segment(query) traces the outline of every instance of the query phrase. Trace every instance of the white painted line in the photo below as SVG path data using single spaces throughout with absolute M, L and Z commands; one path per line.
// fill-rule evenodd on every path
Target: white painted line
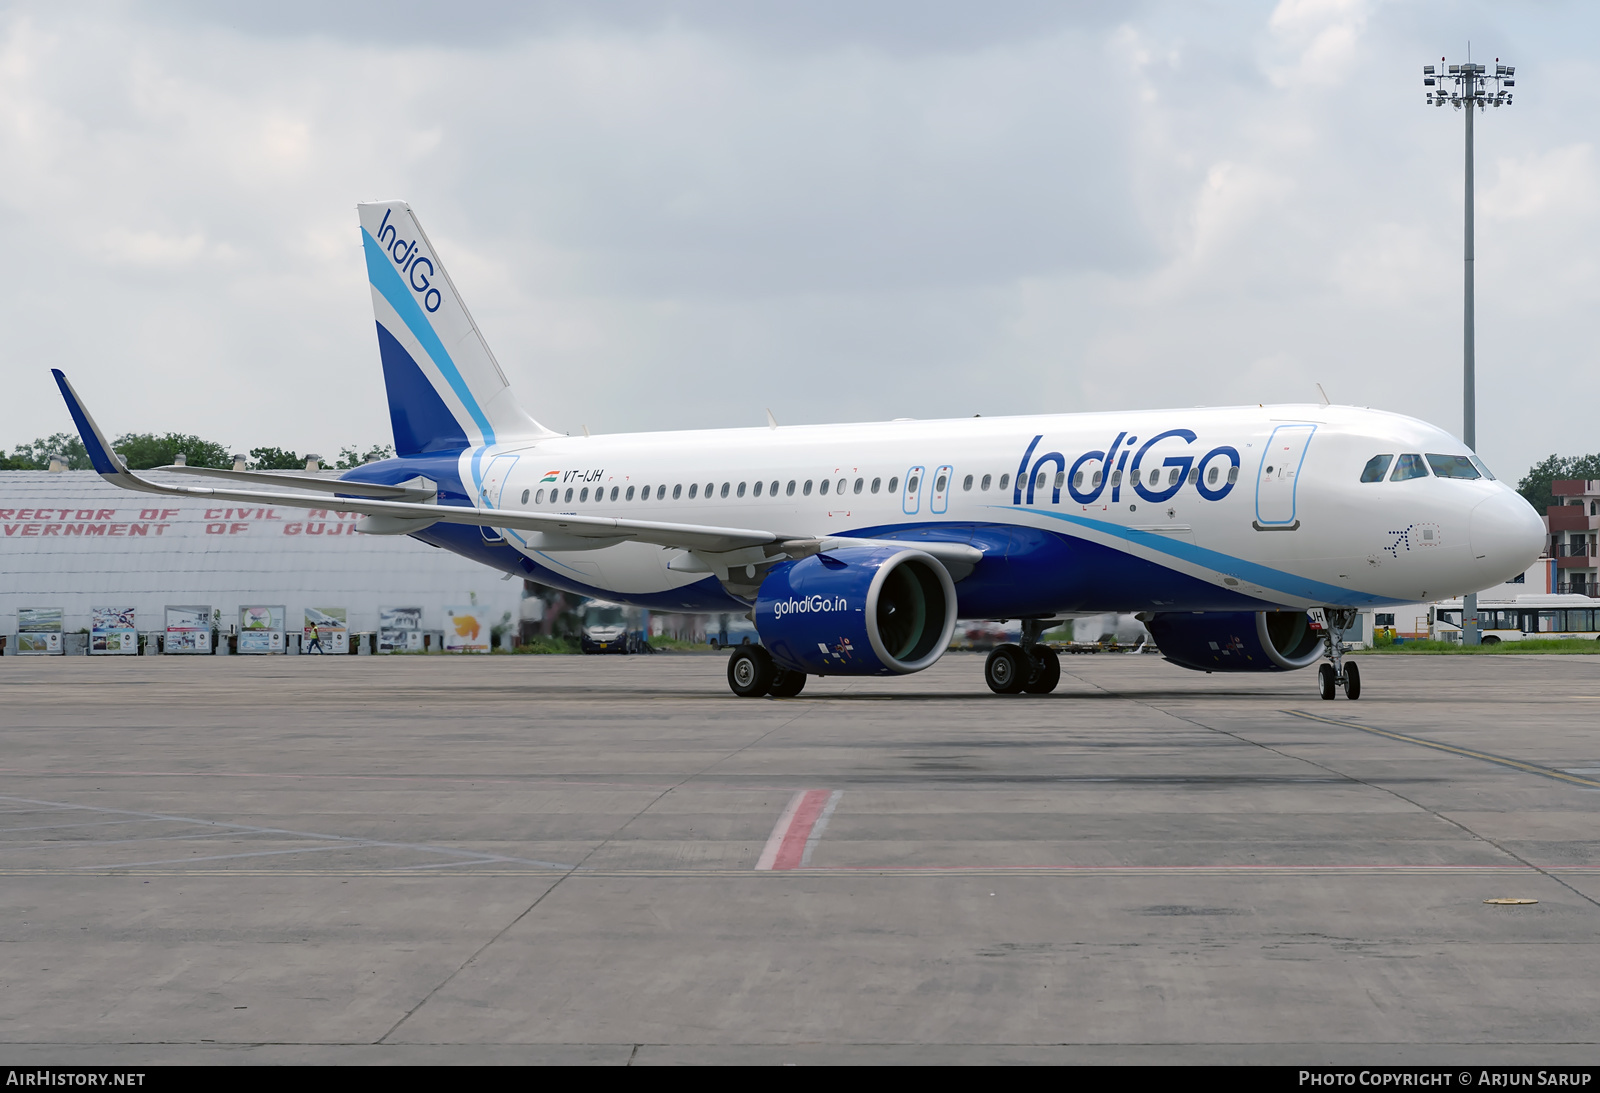
M 834 811 L 842 797 L 843 791 L 839 790 L 833 792 L 829 797 L 816 822 L 812 827 L 810 834 L 806 841 L 803 854 L 799 866 L 806 867 L 810 865 L 812 854 L 821 838 Z
M 802 790 L 795 793 L 779 817 L 759 858 L 755 868 L 759 871 L 771 870 L 795 816 L 806 796 L 806 791 Z

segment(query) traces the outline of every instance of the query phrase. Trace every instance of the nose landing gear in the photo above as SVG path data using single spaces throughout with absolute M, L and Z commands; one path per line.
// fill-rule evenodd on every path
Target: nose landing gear
M 1343 687 L 1348 700 L 1358 700 L 1361 694 L 1361 683 L 1359 665 L 1345 662 L 1343 643 L 1340 636 L 1356 622 L 1357 612 L 1354 608 L 1329 608 L 1313 613 L 1313 619 L 1320 613 L 1322 637 L 1329 662 L 1319 665 L 1318 676 L 1321 699 L 1333 700 L 1339 687 Z

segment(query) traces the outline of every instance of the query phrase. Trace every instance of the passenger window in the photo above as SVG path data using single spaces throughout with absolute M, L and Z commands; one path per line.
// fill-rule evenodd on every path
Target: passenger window
M 1409 453 L 1400 455 L 1390 479 L 1395 482 L 1404 481 L 1429 476 L 1426 465 L 1420 454 Z
M 570 487 L 565 490 L 565 501 L 569 503 L 573 500 L 573 489 Z
M 1175 467 L 1169 471 L 1168 484 L 1169 486 L 1177 484 L 1180 474 L 1180 469 Z
M 778 494 L 780 484 L 778 480 L 771 481 L 769 492 L 771 496 L 776 497 Z
M 842 478 L 841 478 L 836 485 L 835 493 L 841 495 L 845 493 L 847 486 L 847 480 Z
M 1010 478 L 1009 474 L 1002 474 L 998 483 L 998 489 L 1003 490 L 1007 489 L 1010 482 Z
M 1058 491 L 1064 487 L 1066 475 L 1064 471 L 1058 471 L 1055 477 L 1053 486 L 1054 490 Z
M 736 496 L 740 498 L 744 497 L 746 492 L 746 482 L 742 482 L 737 485 Z
M 1092 483 L 1092 488 L 1099 488 L 1103 479 L 1103 471 L 1098 469 L 1094 473 Z M 1113 472 L 1111 483 L 1112 487 L 1120 487 L 1122 473 L 1119 469 L 1118 471 Z
M 897 491 L 899 480 L 897 476 L 894 476 L 889 479 L 887 486 L 887 491 L 892 494 Z
M 802 494 L 805 496 L 810 496 L 813 486 L 813 480 L 806 480 L 802 488 Z
M 858 495 L 863 492 L 864 484 L 864 478 L 858 478 L 855 482 L 853 488 L 853 493 Z
M 760 481 L 756 481 L 753 487 L 753 497 L 760 497 L 762 494 L 764 483 Z
M 698 483 L 690 483 L 688 494 L 689 499 L 695 499 L 698 492 Z
M 1239 473 L 1239 466 L 1230 466 L 1228 473 L 1228 483 L 1231 485 L 1236 483 Z
M 916 494 L 919 486 L 919 477 L 913 476 L 907 480 L 907 494 Z
M 1041 470 L 1036 475 L 1033 488 L 1037 491 L 1043 489 L 1046 481 L 1047 473 Z
M 1207 477 L 1208 486 L 1215 486 L 1220 476 L 1220 468 L 1216 466 L 1212 466 L 1209 470 Z
M 1471 458 L 1464 455 L 1450 455 L 1429 453 L 1426 458 L 1435 475 L 1442 478 L 1473 480 L 1481 477 Z
M 588 500 L 589 492 L 589 487 L 583 487 L 579 496 L 579 502 L 585 502 Z
M 545 492 L 542 488 L 537 493 L 535 500 L 536 504 L 540 505 L 544 504 Z
M 714 488 L 715 483 L 709 482 L 706 485 L 704 493 L 707 499 L 711 498 Z
M 526 489 L 521 493 L 521 503 L 524 505 L 528 504 L 530 496 L 530 491 Z
M 987 491 L 990 487 L 992 479 L 991 475 L 985 474 L 982 478 L 979 485 L 980 491 Z
M 1381 454 L 1373 457 L 1366 463 L 1360 478 L 1361 483 L 1381 482 L 1386 474 L 1393 459 L 1393 454 Z
M 872 481 L 870 488 L 870 492 L 873 494 L 877 494 L 879 492 L 881 484 L 881 477 L 875 477 Z
M 974 482 L 974 476 L 969 474 L 970 475 L 965 476 L 963 483 L 963 490 L 969 492 L 972 490 Z
M 677 500 L 681 499 L 683 486 L 680 483 L 673 486 L 673 499 Z
M 796 484 L 795 480 L 790 480 L 787 484 L 785 491 L 785 496 L 793 496 L 795 492 Z
M 818 489 L 820 495 L 827 495 L 830 488 L 830 480 L 825 479 L 820 482 Z
M 1073 482 L 1073 489 L 1081 489 L 1084 481 L 1084 472 L 1080 470 L 1074 475 Z
M 641 500 L 646 501 L 650 500 L 652 487 L 646 486 L 641 488 L 640 497 Z
M 1195 484 L 1198 483 L 1199 473 L 1197 468 L 1191 468 L 1188 473 L 1187 478 L 1189 484 Z
M 941 474 L 936 480 L 935 486 L 935 490 L 941 493 L 945 491 L 947 483 L 947 477 Z
M 720 493 L 720 497 L 724 499 L 728 497 L 730 490 L 730 482 L 724 482 L 721 487 Z

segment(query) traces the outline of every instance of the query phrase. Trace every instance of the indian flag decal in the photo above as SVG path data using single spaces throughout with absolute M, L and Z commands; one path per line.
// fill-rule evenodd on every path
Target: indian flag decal
M 540 480 L 540 484 L 556 481 L 560 473 L 559 471 L 551 471 L 545 473 L 544 477 Z

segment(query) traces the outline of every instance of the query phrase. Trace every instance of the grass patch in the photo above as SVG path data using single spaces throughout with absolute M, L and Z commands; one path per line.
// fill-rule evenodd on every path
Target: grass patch
M 578 654 L 580 650 L 578 641 L 563 638 L 536 636 L 524 644 L 518 645 L 511 651 L 515 654 L 554 655 Z
M 1531 639 L 1517 642 L 1504 641 L 1489 645 L 1467 646 L 1460 643 L 1430 640 L 1418 640 L 1353 651 L 1348 655 L 1418 655 L 1433 654 L 1456 655 L 1530 655 L 1539 654 L 1600 655 L 1600 640 L 1584 639 Z
M 658 651 L 674 651 L 707 652 L 711 651 L 711 646 L 705 641 L 694 641 L 663 636 L 654 636 L 649 639 L 650 646 Z

